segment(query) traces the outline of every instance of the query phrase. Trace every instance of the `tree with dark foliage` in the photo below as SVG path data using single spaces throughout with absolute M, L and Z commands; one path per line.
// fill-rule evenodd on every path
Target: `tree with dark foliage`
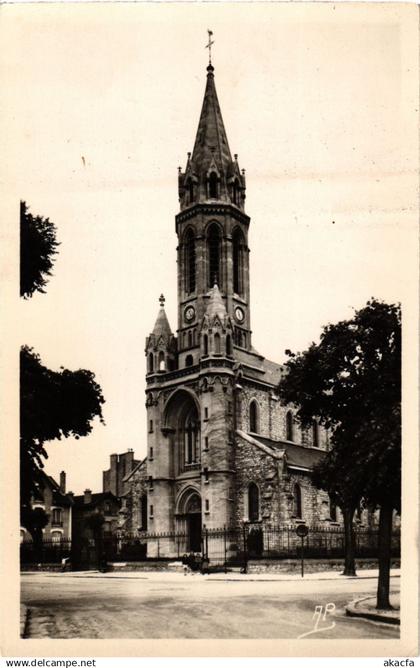
M 49 369 L 43 365 L 40 358 L 31 348 L 25 346 L 21 348 L 20 361 L 20 474 L 21 518 L 24 525 L 31 531 L 31 497 L 37 494 L 42 494 L 42 477 L 43 459 L 48 457 L 45 447 L 45 442 L 70 436 L 85 436 L 91 432 L 93 419 L 98 416 L 102 423 L 102 405 L 104 401 L 101 389 L 91 371 L 81 369 L 73 372 L 63 368 L 57 372 Z
M 306 352 L 294 354 L 287 350 L 286 374 L 279 384 L 279 394 L 283 401 L 298 405 L 297 418 L 303 426 L 308 426 L 316 414 L 324 426 L 332 430 L 332 448 L 315 472 L 315 482 L 331 494 L 342 507 L 345 521 L 350 524 L 359 499 L 364 498 L 367 503 L 380 508 L 379 535 L 379 571 L 377 608 L 389 608 L 389 577 L 393 510 L 400 511 L 401 483 L 401 314 L 399 305 L 390 305 L 371 298 L 365 307 L 355 313 L 353 319 L 326 326 L 323 330 L 319 344 L 313 343 Z
M 43 486 L 43 459 L 48 457 L 44 446 L 45 442 L 73 435 L 77 438 L 87 435 L 92 429 L 92 421 L 97 416 L 102 421 L 102 406 L 104 400 L 100 386 L 96 383 L 94 374 L 86 370 L 70 371 L 62 367 L 58 373 L 44 367 L 39 357 L 29 346 L 22 346 L 20 356 L 20 480 L 21 524 L 29 530 L 36 546 L 42 541 L 42 530 L 48 522 L 48 517 L 42 509 L 31 507 L 32 497 L 42 496 Z M 25 298 L 31 298 L 36 290 L 43 293 L 53 266 L 53 256 L 57 253 L 56 228 L 49 220 L 29 213 L 25 201 L 20 202 L 20 294 Z
M 45 510 L 39 507 L 33 508 L 29 505 L 21 506 L 20 518 L 21 526 L 26 527 L 32 536 L 33 544 L 37 560 L 41 558 L 43 535 L 43 528 L 48 524 L 49 518 Z
M 20 295 L 28 299 L 36 291 L 43 293 L 53 266 L 54 256 L 57 252 L 56 229 L 52 222 L 39 216 L 33 216 L 29 211 L 25 202 L 21 200 L 20 207 Z

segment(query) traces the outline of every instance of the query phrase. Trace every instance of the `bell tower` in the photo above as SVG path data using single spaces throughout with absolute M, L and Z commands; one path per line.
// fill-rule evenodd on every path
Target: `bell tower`
M 209 62 L 203 103 L 194 144 L 184 170 L 179 167 L 178 186 L 180 209 L 176 216 L 178 301 L 177 336 L 172 333 L 164 308 L 164 297 L 160 298 L 160 309 L 153 331 L 146 340 L 147 370 L 146 380 L 148 439 L 147 475 L 148 521 L 149 530 L 157 532 L 183 531 L 189 540 L 186 549 L 197 549 L 202 527 L 215 528 L 232 525 L 236 513 L 235 478 L 237 375 L 242 364 L 254 371 L 261 359 L 251 346 L 248 231 L 250 219 L 245 212 L 246 183 L 244 170 L 240 169 L 237 155 L 231 155 L 215 86 L 213 65 Z M 173 550 L 168 539 L 167 551 Z
M 178 358 L 179 368 L 196 365 L 202 354 L 199 329 L 216 284 L 220 293 L 221 299 L 232 324 L 232 347 L 250 351 L 251 347 L 249 292 L 249 264 L 248 229 L 250 220 L 244 211 L 246 187 L 245 171 L 240 169 L 237 155 L 232 159 L 215 87 L 214 68 L 211 62 L 207 68 L 207 79 L 203 103 L 192 155 L 189 152 L 185 169 L 179 168 L 178 184 L 180 211 L 176 216 L 176 231 L 178 238 Z

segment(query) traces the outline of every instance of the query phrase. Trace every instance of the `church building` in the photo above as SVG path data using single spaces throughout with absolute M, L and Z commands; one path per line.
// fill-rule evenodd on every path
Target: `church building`
M 321 526 L 341 525 L 341 517 L 325 493 L 311 485 L 311 470 L 329 448 L 328 433 L 314 420 L 311 429 L 304 430 L 295 422 L 293 406 L 283 406 L 275 393 L 283 368 L 256 351 L 252 342 L 248 233 L 251 219 L 245 211 L 246 193 L 245 171 L 239 167 L 237 155 L 231 154 L 215 87 L 214 67 L 209 63 L 204 98 L 193 150 L 188 156 L 185 171 L 179 168 L 178 181 L 180 209 L 176 216 L 177 251 L 178 319 L 176 333 L 172 331 L 165 312 L 163 295 L 154 329 L 146 341 L 147 373 L 146 377 L 147 455 L 125 478 L 124 530 L 139 537 L 145 532 L 187 535 L 187 550 L 200 551 L 202 528 L 240 527 L 242 523 L 294 526 L 299 523 Z M 161 555 L 172 556 L 176 550 L 170 538 L 160 546 Z

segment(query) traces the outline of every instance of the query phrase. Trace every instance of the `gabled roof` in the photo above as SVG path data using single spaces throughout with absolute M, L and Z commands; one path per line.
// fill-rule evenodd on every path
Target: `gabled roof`
M 294 469 L 309 472 L 313 469 L 315 465 L 325 457 L 326 452 L 317 448 L 304 446 L 281 440 L 275 440 L 258 435 L 250 435 L 245 432 L 238 430 L 237 434 L 246 441 L 258 447 L 277 459 L 284 459 L 286 466 L 290 469 Z
M 270 385 L 274 388 L 277 386 L 283 373 L 283 366 L 265 358 L 254 349 L 250 351 L 236 349 L 235 354 L 236 359 L 241 364 L 244 377 L 257 380 Z
M 136 471 L 140 470 L 142 466 L 146 463 L 147 463 L 147 458 L 146 456 L 143 460 L 139 461 L 138 462 L 136 466 L 123 478 L 123 482 L 127 482 Z
M 58 483 L 54 479 L 52 476 L 50 476 L 41 470 L 40 472 L 41 482 L 45 487 L 49 487 L 52 491 L 53 501 L 54 505 L 61 506 L 69 506 L 73 505 L 73 498 L 65 493 L 63 494 Z M 44 502 L 43 499 L 34 499 L 37 500 Z

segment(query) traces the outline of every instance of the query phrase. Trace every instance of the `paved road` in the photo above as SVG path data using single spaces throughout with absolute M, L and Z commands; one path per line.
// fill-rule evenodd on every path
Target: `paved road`
M 198 574 L 185 576 L 177 573 L 138 573 L 134 577 L 60 574 L 22 574 L 22 602 L 30 608 L 29 637 L 40 638 L 297 638 L 314 628 L 313 614 L 316 605 L 336 604 L 335 613 L 319 623 L 318 632 L 307 638 L 399 638 L 399 628 L 344 616 L 344 607 L 349 601 L 375 592 L 377 579 L 307 580 L 276 581 L 224 580 Z M 399 591 L 399 578 L 391 578 L 392 591 Z

